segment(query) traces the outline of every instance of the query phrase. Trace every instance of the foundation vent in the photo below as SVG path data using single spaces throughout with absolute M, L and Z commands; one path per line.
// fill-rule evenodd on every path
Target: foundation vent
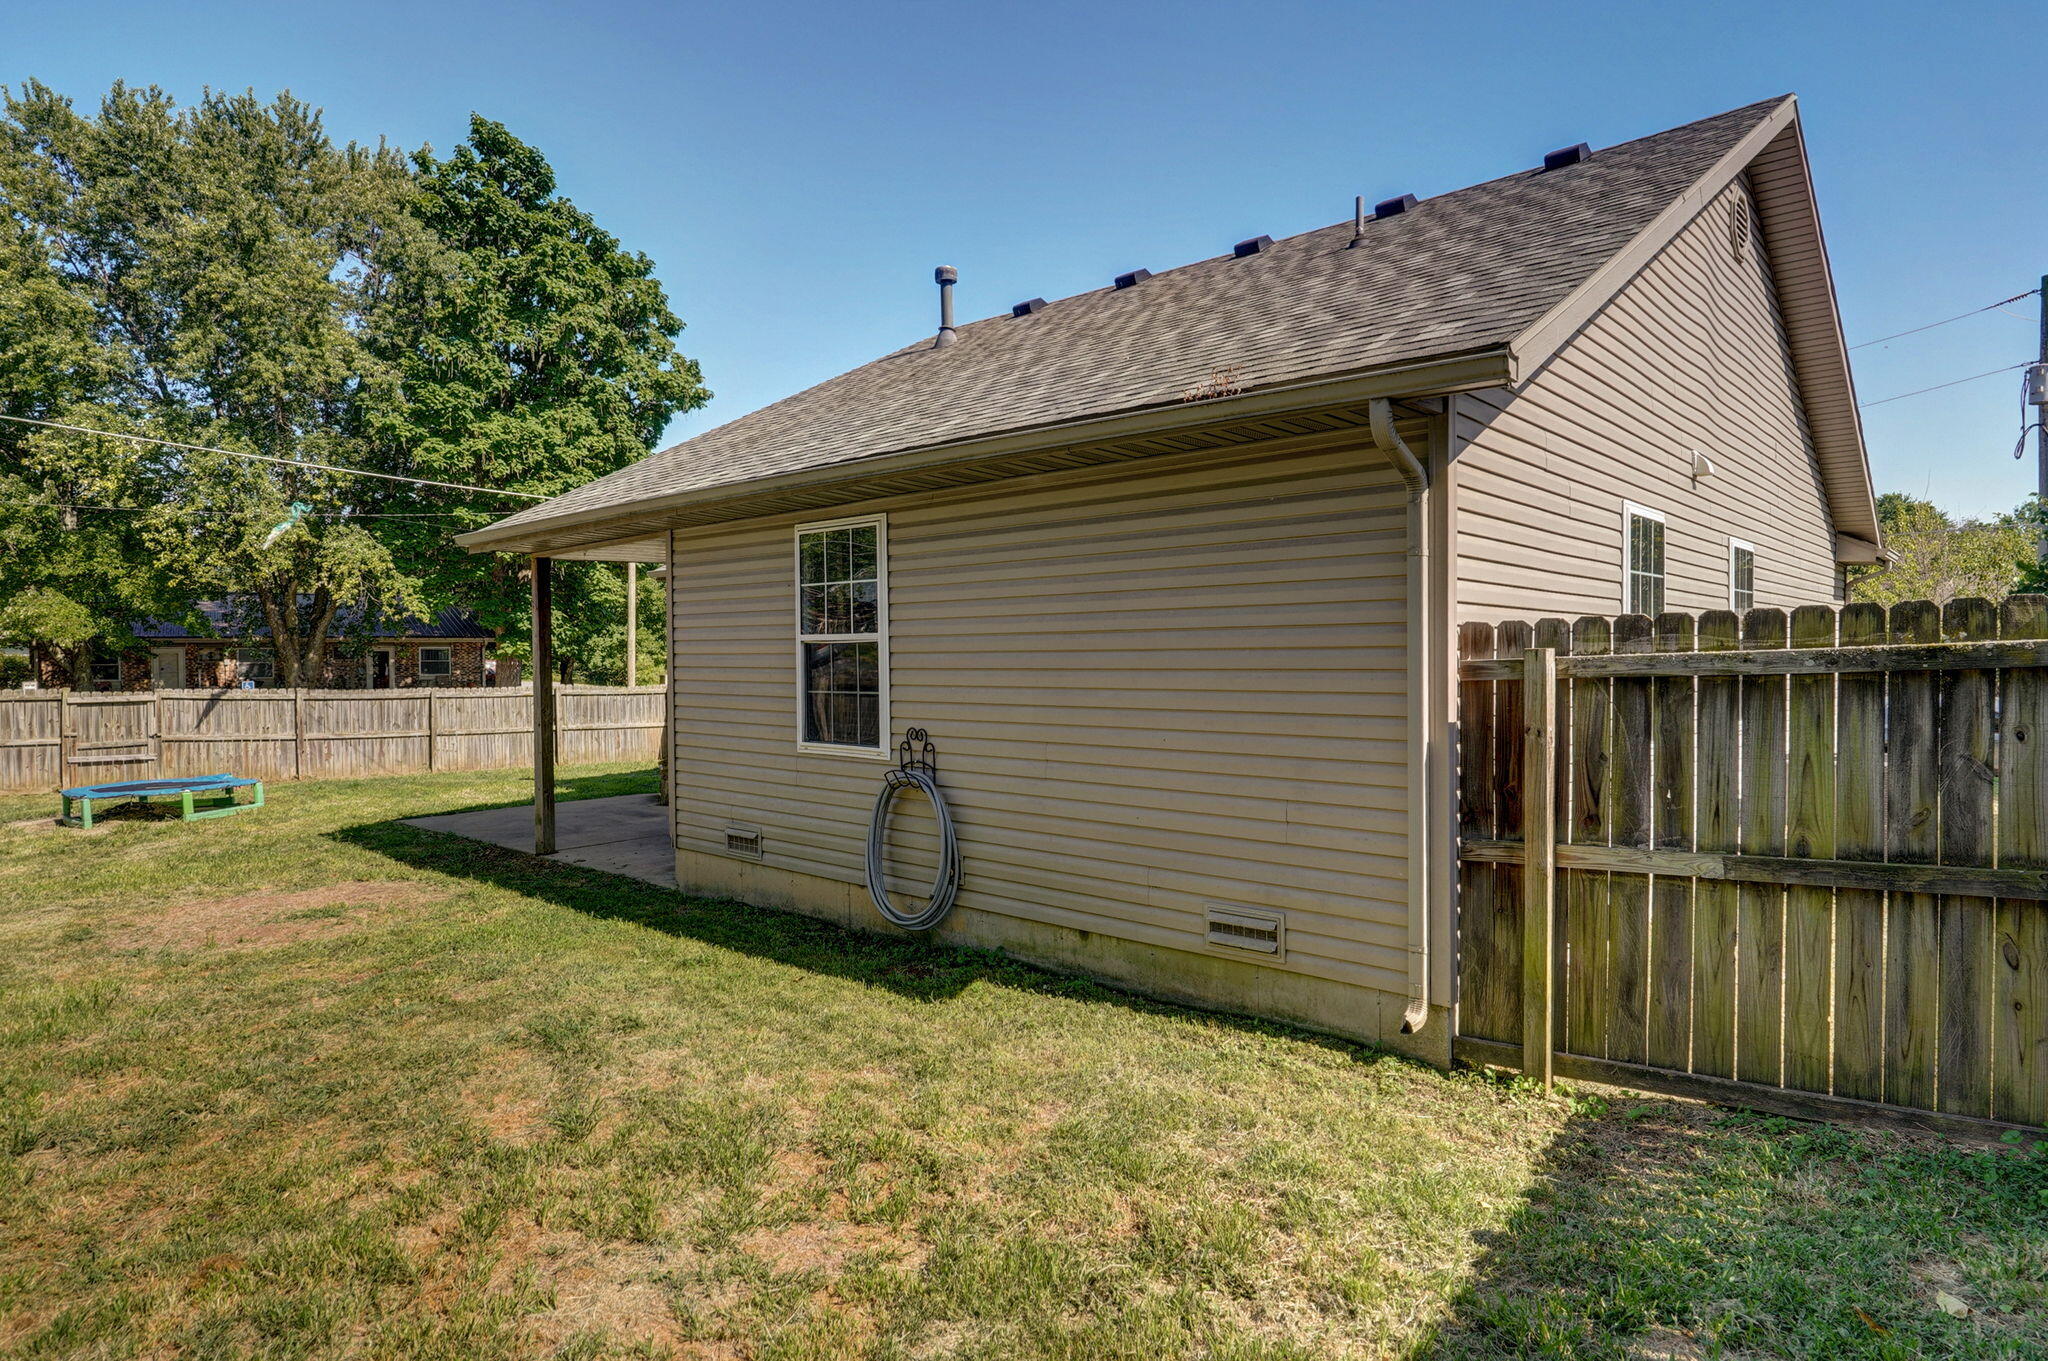
M 725 830 L 725 842 L 727 853 L 755 860 L 761 859 L 763 854 L 762 834 L 759 830 L 729 825 Z
M 1278 912 L 1210 905 L 1206 913 L 1206 938 L 1209 945 L 1278 957 L 1284 954 L 1284 915 Z

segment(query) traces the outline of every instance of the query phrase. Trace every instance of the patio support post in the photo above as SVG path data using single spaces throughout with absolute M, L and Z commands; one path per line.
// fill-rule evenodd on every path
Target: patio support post
M 555 753 L 556 709 L 552 646 L 552 559 L 536 556 L 530 560 L 531 597 L 534 814 L 535 854 L 551 855 L 556 849 L 555 786 Z
M 626 565 L 625 664 L 626 675 L 625 684 L 628 688 L 637 686 L 638 563 L 630 560 Z

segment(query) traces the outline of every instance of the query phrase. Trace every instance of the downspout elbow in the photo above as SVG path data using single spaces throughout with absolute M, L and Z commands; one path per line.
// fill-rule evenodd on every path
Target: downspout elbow
M 1427 882 L 1430 836 L 1427 771 L 1431 673 L 1428 663 L 1430 558 L 1425 509 L 1429 483 L 1426 468 L 1396 431 L 1389 399 L 1375 399 L 1369 403 L 1369 425 L 1375 444 L 1386 453 L 1407 488 L 1407 612 L 1409 643 L 1407 650 L 1408 710 L 1408 847 L 1409 851 L 1407 995 L 1400 1032 L 1413 1035 L 1423 1028 L 1429 1016 L 1430 957 Z
M 1390 399 L 1373 399 L 1369 404 L 1369 425 L 1375 444 L 1388 454 L 1407 488 L 1411 500 L 1419 499 L 1428 489 L 1428 478 L 1424 466 L 1396 431 L 1392 416 Z M 1418 546 L 1411 542 L 1411 553 Z

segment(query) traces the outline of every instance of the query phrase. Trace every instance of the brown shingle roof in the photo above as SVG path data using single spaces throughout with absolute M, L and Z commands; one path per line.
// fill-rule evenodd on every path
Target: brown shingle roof
M 664 496 L 840 465 L 880 455 L 1173 403 L 1217 370 L 1231 371 L 1245 392 L 1504 347 L 1589 278 L 1786 101 L 1782 96 L 1607 149 L 1578 164 L 1547 172 L 1533 169 L 1425 200 L 1403 214 L 1368 223 L 1356 249 L 1349 222 L 1293 236 L 1241 259 L 1225 255 L 1163 272 L 1126 289 L 1106 288 L 1055 301 L 1027 317 L 1003 315 L 960 326 L 956 345 L 934 350 L 930 336 L 493 525 L 488 535 Z

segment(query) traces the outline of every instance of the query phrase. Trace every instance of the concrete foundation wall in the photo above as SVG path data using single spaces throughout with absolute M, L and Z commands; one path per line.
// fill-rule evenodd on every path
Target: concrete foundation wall
M 1097 980 L 1171 1002 L 1286 1021 L 1317 1031 L 1373 1044 L 1445 1067 L 1450 1063 L 1450 1010 L 1437 1005 L 1419 1035 L 1400 1034 L 1405 999 L 1399 994 L 1323 978 L 960 906 L 928 934 L 947 944 L 995 950 L 1027 962 Z M 676 853 L 676 879 L 684 893 L 733 899 L 764 908 L 791 911 L 882 934 L 905 934 L 880 917 L 863 886 L 714 853 L 683 849 Z

